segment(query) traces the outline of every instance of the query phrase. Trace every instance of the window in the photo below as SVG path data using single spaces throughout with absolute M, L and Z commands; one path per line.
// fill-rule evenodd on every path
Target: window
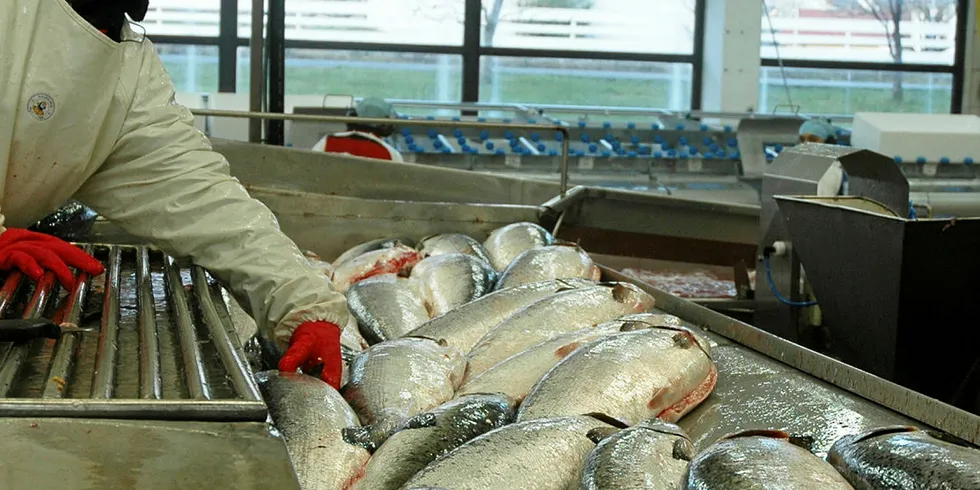
M 177 92 L 188 93 L 215 93 L 218 89 L 218 48 L 213 46 L 155 44 L 156 49 L 160 56 L 166 70 L 170 76 Z
M 322 41 L 361 43 L 404 44 L 458 46 L 462 44 L 463 34 L 464 0 L 417 0 L 411 1 L 389 0 L 288 0 L 286 5 L 285 36 L 287 40 Z M 239 37 L 246 38 L 250 37 L 251 13 L 251 0 L 239 0 Z
M 858 111 L 946 113 L 951 112 L 952 94 L 952 75 L 947 73 L 928 73 L 885 71 L 812 69 L 806 68 L 785 68 L 785 81 L 779 68 L 763 68 L 760 83 L 760 112 L 788 112 L 798 108 L 801 113 L 850 114 Z M 787 86 L 792 100 L 787 99 Z
M 908 64 L 954 65 L 956 40 L 957 0 L 827 0 L 823 2 L 804 2 L 795 0 L 769 1 L 769 18 L 763 14 L 761 56 L 766 59 L 819 60 Z
M 679 110 L 690 109 L 692 66 L 685 64 L 546 58 L 525 58 L 484 56 L 482 60 L 480 96 L 482 102 L 501 103 L 532 103 L 574 105 L 669 108 Z
M 460 101 L 461 73 L 461 60 L 459 56 L 405 53 L 297 49 L 286 49 L 285 91 L 287 95 L 338 94 L 350 94 L 358 97 L 371 96 L 380 96 L 393 99 L 411 99 L 447 102 L 456 102 Z
M 692 54 L 694 45 L 695 0 L 652 1 L 648 0 L 482 0 L 482 45 L 488 47 L 584 51 L 629 52 L 668 54 Z
M 220 16 L 220 0 L 152 0 L 149 5 L 145 19 L 140 24 L 151 38 L 161 36 L 196 36 L 215 37 L 219 36 Z

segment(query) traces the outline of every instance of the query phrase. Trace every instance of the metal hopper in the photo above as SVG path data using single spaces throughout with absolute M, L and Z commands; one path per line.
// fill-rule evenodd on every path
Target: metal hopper
M 975 255 L 980 246 L 980 219 L 926 220 L 907 220 L 886 206 L 868 198 L 856 197 L 829 198 L 776 196 L 795 250 L 800 256 L 810 283 L 819 302 L 829 336 L 831 354 L 850 364 L 923 393 L 976 412 L 980 407 L 980 400 L 976 400 L 976 374 L 970 374 L 980 359 L 976 346 L 978 337 L 975 325 L 976 280 L 980 275 L 980 264 Z

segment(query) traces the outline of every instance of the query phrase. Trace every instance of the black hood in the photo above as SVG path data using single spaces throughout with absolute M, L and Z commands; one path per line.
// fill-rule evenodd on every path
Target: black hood
M 148 7 L 149 0 L 67 0 L 74 10 L 96 28 L 117 42 L 121 41 L 121 31 L 126 22 L 126 15 L 136 22 L 142 21 L 145 17 Z

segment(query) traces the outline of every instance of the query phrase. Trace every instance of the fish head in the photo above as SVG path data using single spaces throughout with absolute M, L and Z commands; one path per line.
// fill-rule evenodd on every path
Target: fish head
M 653 308 L 655 304 L 654 298 L 633 284 L 624 282 L 619 282 L 615 283 L 606 283 L 611 289 L 611 294 L 616 301 L 630 306 L 632 310 L 638 313 L 647 311 Z

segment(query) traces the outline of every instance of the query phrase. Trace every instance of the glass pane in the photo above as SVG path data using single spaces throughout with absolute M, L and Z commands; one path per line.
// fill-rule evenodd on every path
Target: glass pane
M 498 103 L 559 104 L 564 105 L 663 108 L 674 110 L 689 110 L 691 97 L 691 66 L 686 64 L 539 58 L 488 57 L 482 57 L 480 99 L 484 102 Z
M 351 51 L 288 49 L 286 53 L 286 72 L 285 85 L 287 95 L 338 94 L 348 94 L 356 97 L 375 96 L 393 99 L 409 99 L 454 102 L 461 100 L 461 57 L 452 55 Z M 239 70 L 240 76 L 244 74 L 247 82 L 247 67 Z
M 588 51 L 659 53 L 668 54 L 689 54 L 693 52 L 694 12 L 695 0 L 483 0 L 483 23 L 482 42 L 484 46 L 499 47 Z
M 769 18 L 763 11 L 761 57 L 771 59 L 780 56 L 787 59 L 855 61 L 953 65 L 954 61 L 956 38 L 956 0 L 828 0 L 824 2 L 802 2 L 783 0 L 770 5 Z
M 791 105 L 798 105 L 801 113 L 850 114 L 861 111 L 947 113 L 951 111 L 952 74 L 894 72 L 890 71 L 840 70 L 787 68 L 785 83 L 779 68 L 762 68 L 760 84 L 760 112 L 792 111 Z M 787 85 L 791 100 L 787 100 Z
M 412 1 L 388 0 L 287 0 L 285 27 L 286 39 L 297 40 L 436 45 L 461 45 L 463 37 L 464 0 L 422 0 Z M 251 0 L 239 0 L 239 37 L 249 37 L 251 21 Z
M 140 24 L 151 37 L 155 35 L 188 36 L 218 36 L 220 20 L 220 0 L 151 0 L 145 19 Z
M 177 92 L 190 93 L 214 93 L 218 91 L 218 51 L 216 46 L 154 44 L 168 73 L 172 79 Z

